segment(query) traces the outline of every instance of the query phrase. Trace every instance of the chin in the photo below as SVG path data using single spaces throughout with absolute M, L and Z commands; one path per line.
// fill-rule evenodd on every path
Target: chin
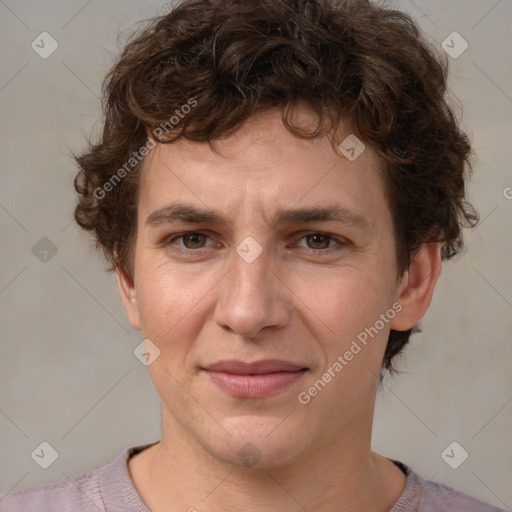
M 203 446 L 211 455 L 229 465 L 254 469 L 268 470 L 286 466 L 294 462 L 306 451 L 310 444 L 304 434 L 304 430 L 293 424 L 292 415 L 283 421 L 283 417 L 255 415 L 244 415 L 225 419 L 219 423 L 226 429 L 216 437 L 209 436 L 202 441 Z

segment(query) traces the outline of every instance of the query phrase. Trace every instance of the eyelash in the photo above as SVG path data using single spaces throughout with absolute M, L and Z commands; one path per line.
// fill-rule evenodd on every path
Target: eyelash
M 327 233 L 312 231 L 303 235 L 299 240 L 301 240 L 314 235 L 320 235 L 327 238 L 331 242 L 335 242 L 335 245 L 323 249 L 301 248 L 310 250 L 308 251 L 315 255 L 323 255 L 330 254 L 335 251 L 339 250 L 349 243 L 345 241 Z M 165 243 L 166 246 L 172 246 L 174 242 L 188 235 L 197 235 L 204 236 L 211 239 L 206 233 L 192 231 L 190 232 L 186 232 L 179 234 L 167 239 Z M 173 246 L 171 250 L 184 254 L 189 254 L 198 253 L 203 249 L 208 249 L 208 247 L 202 247 L 195 249 L 190 249 Z

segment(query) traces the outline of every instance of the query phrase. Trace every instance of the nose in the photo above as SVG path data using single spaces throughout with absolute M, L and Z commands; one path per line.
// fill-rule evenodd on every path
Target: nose
M 230 270 L 218 286 L 218 297 L 214 317 L 215 322 L 223 329 L 237 334 L 244 338 L 257 339 L 264 328 L 281 328 L 287 324 L 291 315 L 290 291 L 286 286 L 282 277 L 278 275 L 278 270 L 274 264 L 272 269 L 267 255 L 264 250 L 255 260 L 249 263 L 237 254 L 233 254 L 233 262 Z

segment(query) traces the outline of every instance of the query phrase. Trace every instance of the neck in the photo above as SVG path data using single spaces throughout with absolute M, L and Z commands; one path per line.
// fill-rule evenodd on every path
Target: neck
M 382 512 L 389 511 L 402 492 L 405 485 L 405 474 L 391 462 L 370 450 L 371 428 L 361 429 L 361 425 L 348 426 L 345 435 L 333 431 L 333 437 L 326 438 L 312 446 L 296 460 L 289 464 L 261 469 L 236 466 L 222 461 L 208 453 L 162 408 L 162 441 L 133 458 L 129 467 L 135 484 L 143 500 L 153 512 L 195 511 L 202 512 L 218 512 L 228 510 L 263 512 L 279 510 L 296 511 L 313 510 L 325 512 L 344 510 L 364 510 L 368 512 Z M 366 424 L 371 426 L 371 418 Z

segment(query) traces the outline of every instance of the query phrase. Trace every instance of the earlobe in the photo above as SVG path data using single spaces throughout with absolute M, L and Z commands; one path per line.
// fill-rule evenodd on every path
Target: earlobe
M 134 284 L 134 280 L 125 274 L 124 271 L 118 268 L 115 272 L 118 285 L 118 288 L 122 303 L 127 314 L 130 322 L 133 328 L 140 331 L 141 329 L 136 290 Z
M 397 296 L 396 300 L 401 304 L 402 308 L 390 324 L 391 329 L 402 331 L 408 330 L 418 323 L 426 312 L 431 302 L 436 284 L 441 270 L 441 242 L 424 243 L 413 257 L 410 266 L 404 274 L 398 288 Z

